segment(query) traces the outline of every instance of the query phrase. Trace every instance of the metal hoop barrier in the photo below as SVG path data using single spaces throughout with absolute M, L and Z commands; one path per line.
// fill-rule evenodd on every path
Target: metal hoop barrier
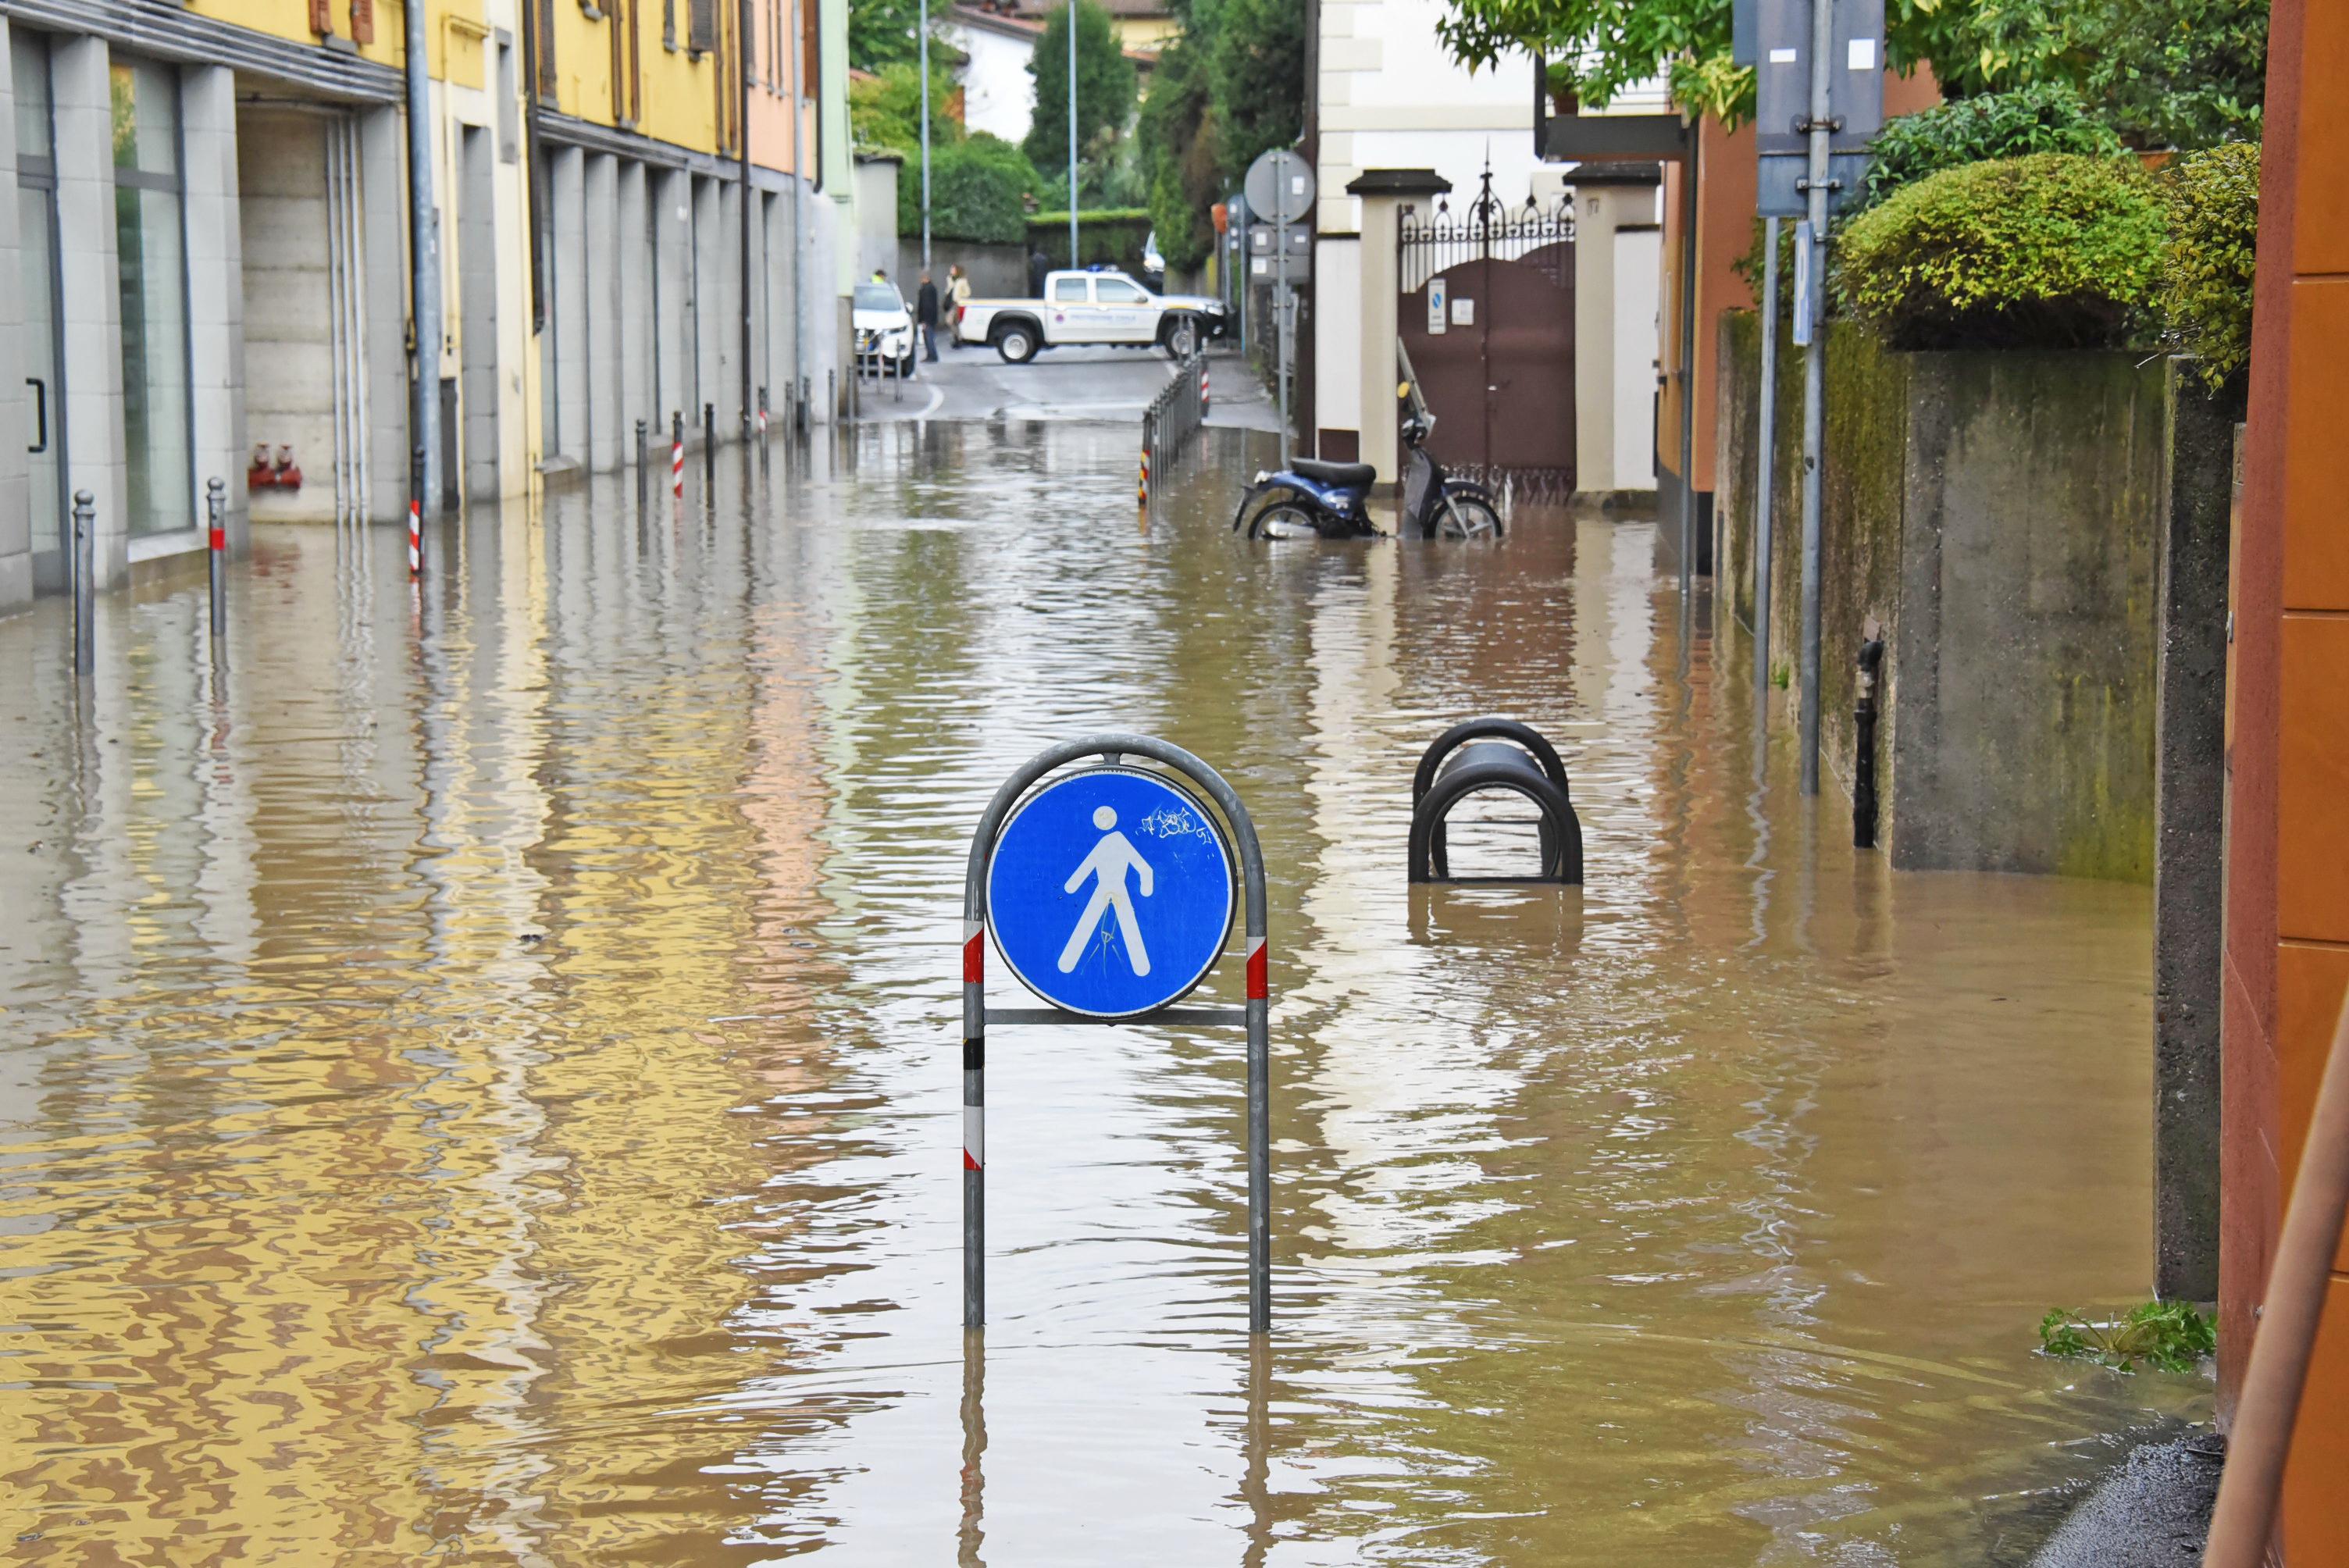
M 1191 358 L 1179 363 L 1175 374 L 1144 411 L 1142 423 L 1141 477 L 1137 498 L 1141 509 L 1148 510 L 1150 483 L 1154 473 L 1162 481 L 1171 464 L 1182 458 L 1194 435 L 1203 427 L 1209 408 L 1206 351 L 1203 341 Z
M 1423 754 L 1413 779 L 1413 809 L 1409 844 L 1409 882 L 1413 884 L 1441 882 L 1553 882 L 1579 886 L 1583 882 L 1583 843 L 1580 824 L 1570 800 L 1568 776 L 1557 751 L 1540 733 L 1519 722 L 1496 717 L 1464 721 L 1440 736 Z M 1490 790 L 1510 790 L 1530 800 L 1538 810 L 1540 863 L 1537 874 L 1523 877 L 1454 877 L 1450 872 L 1445 818 L 1469 794 Z
M 1270 1320 L 1269 1262 L 1268 989 L 1266 875 L 1252 819 L 1239 797 L 1216 770 L 1190 753 L 1162 739 L 1135 734 L 1103 733 L 1061 743 L 1041 752 L 1012 774 L 997 791 L 974 832 L 968 865 L 963 931 L 964 1326 L 974 1330 L 985 1325 L 984 1077 L 986 1037 L 988 1025 L 1153 1024 L 1245 1026 L 1247 1040 L 1248 1332 L 1268 1334 Z M 1129 757 L 1162 764 L 1208 797 L 1228 825 L 1238 861 L 1246 954 L 1245 1007 L 1175 1006 L 1190 985 L 1175 991 L 1173 1002 L 1116 1015 L 1055 1005 L 1041 1008 L 988 1008 L 985 995 L 985 962 L 995 862 L 1008 827 L 1063 786 L 1110 774 L 1134 787 L 1139 770 L 1119 767 Z M 1229 865 L 1216 846 L 1226 904 L 1210 939 L 1214 948 L 1188 984 L 1195 985 L 1220 959 L 1229 934 Z M 1111 861 L 1107 861 L 1086 914 L 1106 940 Z M 1113 842 L 1133 853 L 1124 837 L 1111 833 L 1066 883 L 1071 892 L 1083 885 L 1081 876 Z M 1040 790 L 1048 775 L 1091 758 L 1103 765 L 1070 773 Z M 1139 774 L 1140 788 L 1155 784 L 1190 799 L 1157 773 Z M 1083 933 L 1072 931 L 1059 967 L 1064 975 Z M 1115 900 L 1130 920 L 1123 869 L 1117 869 Z M 1107 829 L 1117 818 L 1105 804 L 1090 814 L 1096 828 Z M 1158 903 L 1174 893 L 1163 869 L 1157 881 Z M 999 930 L 1008 962 L 1020 974 L 1018 954 Z M 1125 940 L 1138 951 L 1139 933 L 1128 926 Z M 1202 836 L 1213 841 L 1212 824 L 1201 820 Z M 1052 861 L 1051 879 L 1058 884 L 1061 861 Z M 1147 960 L 1134 964 L 1135 972 L 1148 974 Z M 1146 899 L 1153 882 L 1141 882 Z

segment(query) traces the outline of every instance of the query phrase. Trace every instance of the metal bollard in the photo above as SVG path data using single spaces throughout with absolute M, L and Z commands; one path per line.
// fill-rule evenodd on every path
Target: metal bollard
M 74 635 L 75 639 L 74 667 L 77 677 L 88 677 L 94 667 L 94 495 L 83 489 L 74 493 L 72 513 L 73 548 Z
M 767 386 L 761 385 L 757 388 L 757 433 L 762 444 L 767 436 L 769 418 L 769 397 Z
M 1137 494 L 1137 506 L 1145 511 L 1148 508 L 1151 463 L 1152 425 L 1146 418 L 1143 425 L 1139 464 L 1139 476 Z
M 215 662 L 223 661 L 226 627 L 225 573 L 225 483 L 221 478 L 213 477 L 207 481 L 208 539 L 211 650 Z
M 1855 764 L 1853 799 L 1853 843 L 1856 848 L 1871 849 L 1877 847 L 1878 803 L 1876 743 L 1880 668 L 1884 651 L 1878 622 L 1871 615 L 1865 624 L 1864 639 L 1857 652 L 1855 682 Z
M 420 578 L 422 561 L 420 505 L 425 479 L 425 449 L 419 445 L 412 449 L 411 475 L 411 497 L 409 511 L 408 552 L 409 576 L 412 581 Z
M 683 491 L 683 480 L 684 454 L 682 416 L 681 410 L 672 410 L 672 446 L 670 464 L 673 497 L 681 501 Z
M 635 421 L 635 464 L 636 471 L 636 503 L 640 514 L 646 510 L 647 502 L 648 480 L 647 421 L 640 418 Z
M 716 422 L 714 403 L 705 402 L 703 417 L 705 500 L 714 497 L 716 453 Z

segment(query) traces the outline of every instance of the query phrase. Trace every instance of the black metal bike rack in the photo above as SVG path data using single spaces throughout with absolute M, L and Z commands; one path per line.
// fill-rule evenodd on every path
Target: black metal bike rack
M 1437 738 L 1422 757 L 1413 780 L 1413 809 L 1409 847 L 1409 881 L 1413 883 L 1454 882 L 1554 882 L 1579 886 L 1583 882 L 1582 829 L 1570 800 L 1567 771 L 1554 746 L 1529 726 L 1506 718 L 1485 717 L 1462 722 Z M 1469 794 L 1509 789 L 1537 807 L 1540 857 L 1538 874 L 1522 877 L 1454 877 L 1450 873 L 1445 820 L 1452 809 Z

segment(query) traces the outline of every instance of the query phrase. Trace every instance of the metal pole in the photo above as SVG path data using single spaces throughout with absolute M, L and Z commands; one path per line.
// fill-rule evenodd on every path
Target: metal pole
M 207 481 L 208 544 L 211 654 L 216 663 L 223 662 L 226 624 L 225 574 L 224 481 L 216 476 Z
M 1691 603 L 1695 541 L 1693 468 L 1694 399 L 1697 394 L 1696 360 L 1698 337 L 1695 319 L 1699 295 L 1696 275 L 1699 259 L 1698 240 L 1699 128 L 1691 127 L 1688 159 L 1682 166 L 1682 246 L 1680 368 L 1682 379 L 1680 448 L 1680 532 L 1678 583 L 1684 619 Z
M 1810 341 L 1805 351 L 1803 546 L 1801 582 L 1801 794 L 1816 795 L 1819 788 L 1820 680 L 1820 595 L 1825 325 L 1818 310 L 1826 254 L 1830 156 L 1832 0 L 1812 0 L 1811 88 L 1806 191 L 1811 253 L 1806 259 L 1811 297 L 1806 303 L 1811 321 Z
M 2333 1033 L 2256 1325 L 2204 1558 L 2205 1568 L 2254 1568 L 2266 1559 L 2287 1459 L 2328 1292 L 2330 1269 L 2349 1216 L 2349 1004 L 2345 1004 Z
M 1077 54 L 1076 38 L 1078 20 L 1077 0 L 1069 0 L 1067 53 L 1068 91 L 1068 162 L 1070 266 L 1072 270 L 1080 267 L 1078 211 Z
M 647 509 L 648 485 L 647 422 L 640 418 L 635 421 L 635 464 L 636 471 L 636 497 L 639 514 Z
M 436 211 L 433 196 L 433 122 L 429 91 L 427 7 L 421 4 L 405 6 L 404 34 L 410 240 L 413 357 L 410 424 L 415 444 L 423 455 L 410 507 L 413 511 L 433 489 L 431 467 L 440 448 L 440 351 L 442 318 Z M 532 82 L 530 95 L 535 103 L 538 84 Z
M 1771 649 L 1775 438 L 1776 375 L 1779 217 L 1765 218 L 1756 471 L 1754 586 L 1755 772 L 1759 778 L 1765 766 Z
M 704 498 L 706 503 L 714 498 L 716 453 L 715 419 L 715 403 L 705 402 L 703 428 L 705 444 L 704 452 Z
M 793 0 L 791 11 L 793 31 L 791 51 L 792 129 L 792 263 L 791 266 L 793 375 L 801 394 L 801 413 L 804 421 L 806 397 L 811 383 L 804 351 L 806 315 L 803 283 L 804 262 L 802 144 L 804 129 L 802 46 L 806 36 L 802 7 L 812 0 Z
M 74 670 L 78 678 L 89 677 L 94 666 L 94 496 L 88 489 L 75 491 L 72 509 L 74 617 Z
M 918 65 L 921 78 L 920 98 L 921 223 L 921 264 L 926 271 L 931 266 L 931 229 L 932 173 L 930 117 L 930 81 L 928 66 L 926 0 L 922 0 L 922 13 L 917 21 Z
M 1288 409 L 1288 387 L 1291 326 L 1286 261 L 1287 248 L 1287 224 L 1281 214 L 1286 211 L 1286 201 L 1276 201 L 1272 235 L 1276 251 L 1276 274 L 1275 304 L 1277 333 L 1277 377 L 1280 433 L 1281 469 L 1287 469 L 1292 459 L 1291 437 Z M 1286 167 L 1280 171 L 1286 177 Z

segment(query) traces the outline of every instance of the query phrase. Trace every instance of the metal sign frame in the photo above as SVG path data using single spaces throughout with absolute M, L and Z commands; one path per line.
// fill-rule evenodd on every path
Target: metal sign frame
M 1268 978 L 1266 874 L 1252 818 L 1237 794 L 1215 769 L 1185 749 L 1153 737 L 1105 732 L 1052 746 L 1020 767 L 999 787 L 975 830 L 967 869 L 963 933 L 964 1326 L 977 1330 L 985 1325 L 984 1076 L 986 1035 L 989 1025 L 1121 1025 L 1244 1026 L 1247 1031 L 1247 1221 L 1248 1331 L 1253 1336 L 1269 1332 L 1269 1274 Z M 1045 778 L 1073 762 L 1100 757 L 1113 767 L 1131 756 L 1161 763 L 1195 784 L 1221 810 L 1239 857 L 1245 932 L 1246 997 L 1243 1008 L 1171 1006 L 1120 1018 L 1097 1017 L 1052 1006 L 1039 1008 L 988 1008 L 985 997 L 988 875 L 999 838 L 1013 809 Z

